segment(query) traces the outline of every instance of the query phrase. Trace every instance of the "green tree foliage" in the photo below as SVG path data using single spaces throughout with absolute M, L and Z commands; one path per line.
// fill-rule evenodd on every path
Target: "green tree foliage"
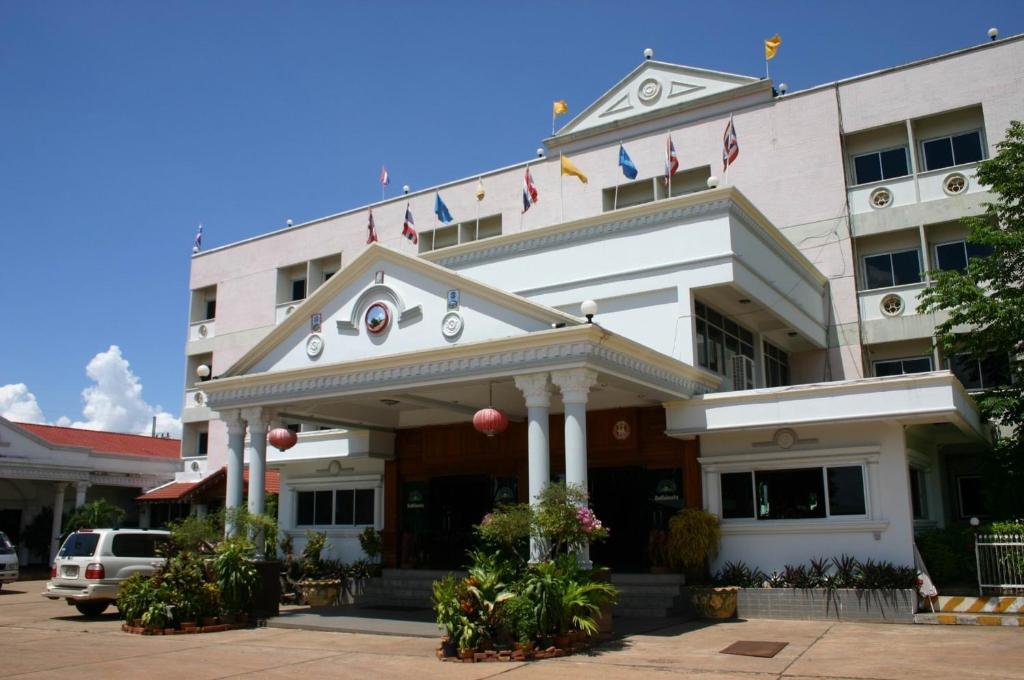
M 101 498 L 87 503 L 76 509 L 72 513 L 64 522 L 64 532 L 69 532 L 84 528 L 118 528 L 125 515 L 124 509 L 111 503 L 105 499 Z
M 1007 131 L 1005 140 L 996 145 L 998 155 L 979 164 L 977 178 L 998 197 L 987 205 L 983 215 L 964 219 L 972 243 L 991 247 L 991 256 L 970 259 L 966 271 L 931 271 L 934 285 L 923 292 L 918 309 L 919 313 L 946 312 L 949 317 L 936 328 L 936 341 L 947 357 L 966 352 L 981 360 L 990 352 L 1000 356 L 1010 356 L 1012 379 L 1009 384 L 994 386 L 976 399 L 983 414 L 1011 434 L 1001 439 L 982 461 L 990 503 L 997 516 L 1019 516 L 1024 514 L 1024 494 L 1019 493 L 1024 477 L 1024 366 L 1020 360 L 1024 347 L 1024 124 L 1014 120 Z

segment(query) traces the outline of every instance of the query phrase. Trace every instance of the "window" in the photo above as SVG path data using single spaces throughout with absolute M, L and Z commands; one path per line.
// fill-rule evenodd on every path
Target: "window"
M 881 288 L 915 283 L 919 283 L 922 279 L 919 253 L 916 249 L 871 255 L 864 257 L 864 265 L 866 289 Z
M 765 371 L 765 383 L 767 387 L 786 386 L 790 384 L 790 378 L 788 360 L 788 354 L 779 348 L 767 342 L 763 342 L 763 348 Z
M 962 272 L 966 271 L 968 260 L 977 257 L 986 257 L 994 251 L 991 246 L 970 243 L 965 241 L 956 241 L 937 245 L 935 249 L 937 268 L 944 271 L 953 270 Z
M 762 520 L 809 519 L 843 516 L 862 516 L 866 514 L 863 465 L 818 467 L 733 473 L 725 473 L 720 476 L 723 518 L 754 518 Z
M 348 489 L 309 491 L 297 492 L 297 525 L 348 526 L 374 525 L 376 489 Z
M 984 154 L 980 131 L 973 131 L 965 133 L 924 141 L 922 147 L 926 170 L 932 170 L 975 162 L 983 160 Z
M 197 436 L 196 456 L 206 456 L 208 452 L 208 432 L 199 432 Z
M 855 181 L 857 185 L 887 179 L 910 175 L 908 155 L 906 146 L 855 156 L 854 161 Z
M 991 389 L 996 387 L 1009 385 L 1011 381 L 1010 361 L 1008 355 L 989 353 L 984 358 L 979 359 L 970 354 L 958 354 L 948 361 L 949 368 L 963 385 L 966 389 Z
M 881 377 L 897 375 L 901 375 L 924 372 L 928 372 L 932 370 L 932 362 L 930 357 L 911 357 L 907 358 L 877 361 L 873 362 L 874 371 L 875 377 Z
M 913 518 L 916 520 L 923 520 L 928 519 L 926 487 L 926 479 L 924 471 L 911 467 L 909 473 Z
M 142 557 L 149 558 L 157 556 L 157 551 L 166 538 L 162 536 L 147 534 L 116 534 L 113 539 L 111 549 L 112 555 L 120 557 Z
M 719 373 L 731 376 L 732 366 L 732 357 L 738 354 L 754 359 L 753 338 L 752 332 L 740 326 L 713 309 L 700 302 L 696 302 L 696 326 L 698 361 L 699 365 Z
M 980 517 L 986 517 L 991 515 L 983 488 L 982 477 L 973 475 L 957 477 L 957 486 L 961 518 Z
M 423 230 L 419 232 L 419 252 L 422 253 L 502 235 L 502 215 L 498 214 L 483 217 L 469 221 L 440 226 L 432 230 Z
M 60 557 L 84 557 L 93 556 L 97 547 L 99 539 L 99 534 L 77 532 L 70 535 L 65 541 L 59 552 Z
M 299 301 L 305 299 L 306 295 L 306 279 L 296 279 L 291 281 L 291 301 Z
M 205 312 L 207 320 L 215 319 L 216 313 L 216 299 L 212 299 L 206 301 L 206 310 Z

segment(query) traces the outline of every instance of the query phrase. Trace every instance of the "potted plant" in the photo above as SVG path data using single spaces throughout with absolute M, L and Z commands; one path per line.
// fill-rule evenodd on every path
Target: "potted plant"
M 259 576 L 249 557 L 250 546 L 245 539 L 228 539 L 218 545 L 213 565 L 225 616 L 231 620 L 245 619 L 250 611 L 254 595 L 259 583 Z
M 717 555 L 720 543 L 720 529 L 718 517 L 701 509 L 684 508 L 670 519 L 667 549 L 669 564 L 674 568 L 687 574 L 691 602 L 696 612 L 705 618 L 718 619 L 730 618 L 736 614 L 738 586 L 709 586 L 708 560 Z
M 438 625 L 444 629 L 446 635 L 442 642 L 442 649 L 444 656 L 453 657 L 457 655 L 459 636 L 466 620 L 460 604 L 460 593 L 462 581 L 449 573 L 446 577 L 432 583 L 432 599 Z
M 305 602 L 312 607 L 321 607 L 334 606 L 338 601 L 341 594 L 342 581 L 336 573 L 332 573 L 322 559 L 321 552 L 328 547 L 326 540 L 326 533 L 309 530 L 306 533 L 306 544 L 302 553 L 302 578 L 295 583 Z
M 382 552 L 383 543 L 381 533 L 371 526 L 367 526 L 359 535 L 358 538 L 361 548 L 367 557 L 372 575 L 379 576 L 380 572 L 379 558 Z

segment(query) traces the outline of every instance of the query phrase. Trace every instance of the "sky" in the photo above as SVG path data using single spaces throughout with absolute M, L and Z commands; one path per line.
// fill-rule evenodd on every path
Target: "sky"
M 755 76 L 763 75 L 763 40 L 778 32 L 784 41 L 771 65 L 773 79 L 799 89 L 985 42 L 987 28 L 998 27 L 1002 37 L 1024 32 L 1024 1 L 841 1 L 661 2 L 426 2 L 104 1 L 0 0 L 0 306 L 0 414 L 11 419 L 146 433 L 155 414 L 161 431 L 180 433 L 190 256 L 196 226 L 202 222 L 205 249 L 379 200 L 379 168 L 386 163 L 394 186 L 425 187 L 529 159 L 550 129 L 551 101 L 565 98 L 572 114 L 580 112 L 641 62 L 644 48 L 653 48 L 657 60 Z

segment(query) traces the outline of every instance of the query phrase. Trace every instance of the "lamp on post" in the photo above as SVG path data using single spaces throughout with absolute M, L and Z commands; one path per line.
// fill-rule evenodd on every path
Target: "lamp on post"
M 581 312 L 586 318 L 588 324 L 592 323 L 592 320 L 598 309 L 597 303 L 593 300 L 589 300 L 582 301 L 580 308 Z

